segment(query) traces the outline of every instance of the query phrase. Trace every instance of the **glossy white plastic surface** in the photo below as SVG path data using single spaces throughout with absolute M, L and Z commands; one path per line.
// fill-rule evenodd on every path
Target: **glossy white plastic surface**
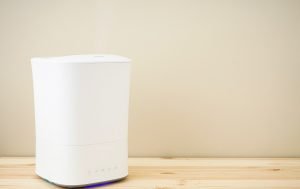
M 112 55 L 77 55 L 72 56 L 45 58 L 32 58 L 32 66 L 34 89 L 35 116 L 36 132 L 36 173 L 40 176 L 50 181 L 60 185 L 69 186 L 76 186 L 85 185 L 119 179 L 127 176 L 128 172 L 127 158 L 128 154 L 127 145 L 129 90 L 130 64 L 128 58 Z

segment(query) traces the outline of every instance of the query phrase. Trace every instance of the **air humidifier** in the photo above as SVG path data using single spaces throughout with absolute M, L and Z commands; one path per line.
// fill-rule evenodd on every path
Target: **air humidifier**
M 78 187 L 103 183 L 114 181 L 124 178 L 128 175 L 128 114 L 130 74 L 130 60 L 124 57 L 115 55 L 75 55 L 70 56 L 39 58 L 31 58 L 33 78 L 36 136 L 36 174 L 52 183 L 62 186 L 69 187 Z

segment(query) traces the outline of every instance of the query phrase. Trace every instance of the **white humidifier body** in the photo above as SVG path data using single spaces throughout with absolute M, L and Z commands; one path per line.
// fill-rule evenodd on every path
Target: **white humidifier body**
M 74 187 L 90 185 L 118 180 L 124 178 L 128 175 L 128 115 L 130 72 L 130 60 L 124 57 L 113 55 L 76 55 L 71 56 L 44 58 L 31 58 L 32 66 L 34 93 L 36 136 L 36 174 L 43 178 L 58 185 L 69 187 Z

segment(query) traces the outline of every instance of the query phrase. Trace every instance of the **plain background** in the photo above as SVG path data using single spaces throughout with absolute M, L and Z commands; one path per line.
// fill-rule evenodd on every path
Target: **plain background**
M 21 156 L 34 155 L 34 119 L 32 81 L 30 58 L 37 56 L 54 56 L 91 53 L 109 53 L 123 55 L 133 59 L 129 125 L 129 156 L 183 156 L 218 157 L 300 157 L 300 1 L 279 0 L 238 0 L 234 1 L 166 0 L 143 1 L 139 0 L 103 0 L 0 0 L 0 156 Z

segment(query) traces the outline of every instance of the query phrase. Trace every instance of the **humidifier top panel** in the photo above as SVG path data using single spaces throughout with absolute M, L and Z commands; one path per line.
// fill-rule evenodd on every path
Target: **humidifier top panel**
M 33 63 L 126 63 L 130 62 L 130 59 L 127 58 L 122 56 L 117 55 L 99 54 L 93 54 L 91 55 L 72 55 L 68 56 L 52 57 L 40 57 L 32 58 L 31 61 Z

